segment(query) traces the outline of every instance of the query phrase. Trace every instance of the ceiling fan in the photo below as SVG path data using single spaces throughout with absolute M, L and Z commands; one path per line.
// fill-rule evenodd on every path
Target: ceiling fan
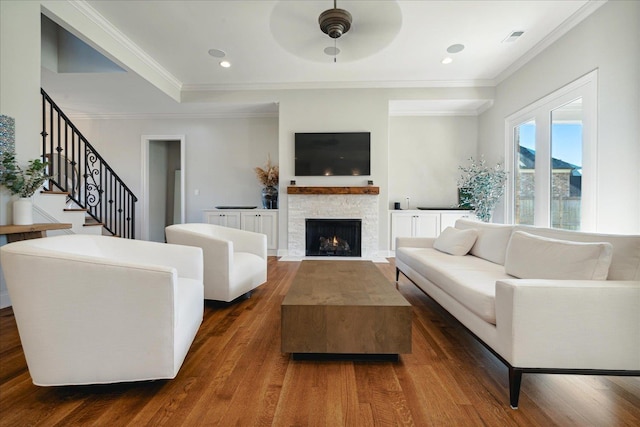
M 352 15 L 346 10 L 337 8 L 337 0 L 334 0 L 334 7 L 321 13 L 318 19 L 320 29 L 330 37 L 334 39 L 340 38 L 343 34 L 348 32 L 351 26 L 352 20 Z
M 271 12 L 270 21 L 271 32 L 278 44 L 286 50 L 296 56 L 316 62 L 327 63 L 328 56 L 333 59 L 340 53 L 340 62 L 345 63 L 368 57 L 385 48 L 399 33 L 402 22 L 402 13 L 397 0 L 341 0 L 338 8 L 337 0 L 333 0 L 333 8 L 327 9 L 327 0 L 293 1 L 283 0 L 277 2 Z M 340 50 L 334 44 L 339 38 Z M 328 46 L 327 40 L 334 41 Z

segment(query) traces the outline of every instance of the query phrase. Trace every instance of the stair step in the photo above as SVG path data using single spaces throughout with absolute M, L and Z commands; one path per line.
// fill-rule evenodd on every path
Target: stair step
M 69 212 L 86 212 L 87 210 L 88 209 L 80 208 L 65 208 L 64 211 Z
M 93 226 L 103 226 L 104 224 L 100 222 L 97 222 L 93 223 L 87 223 L 83 224 L 84 227 Z
M 42 194 L 46 194 L 67 195 L 68 197 L 69 193 L 70 192 L 56 190 L 41 190 L 40 193 Z

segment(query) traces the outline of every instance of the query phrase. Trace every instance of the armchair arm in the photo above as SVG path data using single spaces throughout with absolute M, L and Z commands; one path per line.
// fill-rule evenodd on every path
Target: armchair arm
M 117 259 L 127 262 L 169 266 L 176 269 L 179 277 L 203 281 L 203 260 L 202 249 L 195 247 L 190 247 L 172 244 L 164 244 L 155 242 L 136 240 L 131 240 L 123 242 L 116 239 L 109 243 L 110 255 Z
M 499 353 L 514 367 L 632 370 L 640 370 L 640 281 L 531 280 L 515 279 L 496 281 L 496 323 L 499 339 Z
M 213 280 L 219 280 L 225 283 L 229 283 L 230 278 L 229 273 L 231 269 L 231 263 L 233 259 L 233 247 L 231 242 L 215 236 L 196 231 L 186 230 L 179 227 L 173 227 L 169 226 L 165 230 L 168 240 L 174 244 L 201 248 L 204 257 L 207 261 L 204 265 L 204 280 L 205 284 Z
M 396 249 L 403 247 L 426 248 L 432 248 L 434 242 L 437 238 L 423 237 L 396 237 Z
M 266 260 L 267 258 L 267 239 L 266 235 L 259 233 L 238 229 L 223 227 L 221 227 L 216 230 L 216 234 L 223 239 L 227 239 L 233 242 L 233 250 L 237 252 L 246 252 L 255 254 Z

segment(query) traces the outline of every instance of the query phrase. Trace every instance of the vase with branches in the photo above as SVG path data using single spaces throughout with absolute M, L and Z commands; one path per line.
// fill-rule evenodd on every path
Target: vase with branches
M 16 225 L 29 225 L 33 223 L 32 208 L 32 203 L 31 198 L 35 193 L 50 177 L 47 173 L 47 163 L 37 159 L 30 160 L 25 169 L 17 163 L 14 152 L 5 152 L 0 157 L 0 184 L 7 188 L 13 196 L 18 194 L 19 198 L 13 202 L 13 223 Z
M 262 194 L 262 203 L 264 209 L 278 209 L 278 188 L 277 188 L 279 181 L 279 167 L 272 164 L 270 154 L 264 167 L 257 167 L 254 169 L 259 182 L 263 185 Z
M 479 161 L 470 156 L 469 162 L 469 166 L 458 166 L 462 174 L 458 181 L 458 186 L 460 193 L 459 207 L 470 207 L 481 221 L 490 222 L 494 209 L 504 192 L 507 175 L 500 163 L 489 167 L 483 157 Z
M 27 167 L 23 169 L 16 161 L 14 153 L 5 153 L 1 156 L 0 163 L 0 183 L 8 189 L 12 195 L 18 195 L 24 198 L 31 197 L 44 183 L 49 177 L 46 170 L 47 163 L 37 159 L 30 160 Z

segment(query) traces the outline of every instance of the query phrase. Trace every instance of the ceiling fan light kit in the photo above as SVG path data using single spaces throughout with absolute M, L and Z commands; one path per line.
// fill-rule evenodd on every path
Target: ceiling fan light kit
M 334 8 L 326 10 L 320 14 L 318 20 L 321 30 L 332 38 L 337 39 L 349 31 L 352 21 L 352 15 L 347 11 L 343 9 L 338 9 L 336 6 L 336 1 L 334 0 Z

